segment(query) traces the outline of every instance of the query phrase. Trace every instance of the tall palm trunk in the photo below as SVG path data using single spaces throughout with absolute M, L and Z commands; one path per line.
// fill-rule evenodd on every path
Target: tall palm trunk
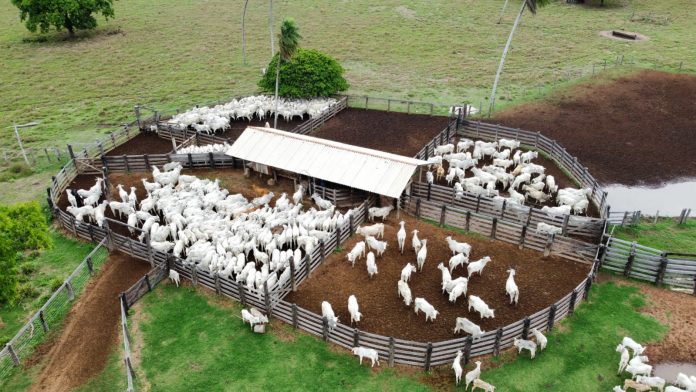
M 498 22 L 496 23 L 500 24 L 502 20 L 505 10 L 508 4 L 509 0 L 505 0 L 505 2 L 501 10 L 501 11 Z
M 496 92 L 499 81 L 505 61 L 508 52 L 515 32 L 518 25 L 521 19 L 523 13 L 527 5 L 527 1 L 523 1 L 519 12 L 513 26 L 507 41 L 506 45 L 502 54 L 501 58 L 494 82 L 490 99 L 490 103 L 488 113 L 488 117 L 490 117 L 493 110 L 495 104 Z
M 275 91 L 275 102 L 274 119 L 274 123 L 273 128 L 277 130 L 278 112 L 278 107 L 279 85 L 279 75 L 281 58 L 280 55 L 279 56 L 276 69 Z
M 247 9 L 248 1 L 249 0 L 246 0 L 244 5 L 242 19 L 242 49 L 243 61 L 243 65 L 246 65 L 246 47 L 245 26 L 245 17 Z
M 273 0 L 270 0 L 269 7 L 269 30 L 270 34 L 271 52 L 271 56 L 275 55 L 274 39 L 273 30 Z

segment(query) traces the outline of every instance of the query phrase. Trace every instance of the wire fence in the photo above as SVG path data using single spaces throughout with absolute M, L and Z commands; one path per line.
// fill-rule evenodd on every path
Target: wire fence
M 34 348 L 54 329 L 58 329 L 67 313 L 77 297 L 84 290 L 92 276 L 101 269 L 108 257 L 108 253 L 105 248 L 105 241 L 101 241 L 83 260 L 46 302 L 5 346 L 0 352 L 0 378 L 7 378 L 12 370 L 19 367 L 23 360 L 31 356 Z

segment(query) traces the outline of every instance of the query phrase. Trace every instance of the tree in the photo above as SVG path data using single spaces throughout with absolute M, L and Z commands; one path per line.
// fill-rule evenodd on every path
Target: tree
M 97 26 L 97 22 L 93 14 L 97 13 L 101 13 L 107 20 L 114 17 L 113 0 L 11 0 L 14 5 L 20 10 L 20 18 L 25 24 L 28 30 L 32 32 L 39 30 L 45 33 L 53 26 L 58 30 L 66 29 L 71 37 L 74 37 L 76 30 L 88 29 L 92 29 Z
M 529 8 L 532 14 L 536 14 L 537 8 L 542 7 L 550 3 L 552 0 L 523 0 L 522 5 L 513 26 L 502 54 L 501 58 L 494 82 L 489 105 L 488 116 L 490 117 L 494 107 L 497 86 L 504 66 L 505 60 L 511 44 L 512 39 L 523 14 L 525 8 Z
M 243 61 L 243 65 L 246 65 L 246 45 L 245 26 L 245 18 L 247 9 L 248 1 L 249 0 L 245 0 L 242 17 L 242 49 Z
M 299 48 L 291 60 L 281 64 L 280 71 L 282 78 L 278 92 L 279 97 L 303 98 L 326 97 L 348 89 L 348 84 L 343 76 L 344 70 L 337 60 L 317 50 Z M 267 72 L 258 83 L 260 90 L 272 94 L 275 89 L 275 75 L 271 72 Z M 277 53 L 266 68 L 271 70 L 276 69 L 279 57 Z
M 293 19 L 289 18 L 285 18 L 282 23 L 280 33 L 278 37 L 279 53 L 279 58 L 276 64 L 275 97 L 275 105 L 274 128 L 277 128 L 278 110 L 278 96 L 280 73 L 281 62 L 288 61 L 290 60 L 297 50 L 301 36 L 299 35 L 298 28 Z
M 343 77 L 343 67 L 333 58 L 317 50 L 299 48 L 290 61 L 283 62 L 280 67 L 280 72 L 283 76 L 278 91 L 278 96 L 282 97 L 301 98 L 327 97 L 348 89 L 348 84 Z M 273 94 L 275 88 L 275 74 L 268 71 L 257 84 L 262 91 Z M 277 53 L 268 65 L 268 69 L 276 69 L 278 58 Z

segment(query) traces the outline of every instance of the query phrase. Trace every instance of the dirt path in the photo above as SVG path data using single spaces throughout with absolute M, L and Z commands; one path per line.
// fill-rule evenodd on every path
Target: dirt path
M 533 102 L 513 107 L 496 114 L 492 122 L 533 131 L 537 131 L 556 140 L 588 167 L 593 175 L 603 182 L 631 185 L 641 184 L 654 185 L 684 177 L 696 177 L 696 160 L 684 157 L 692 157 L 696 151 L 696 139 L 692 136 L 696 128 L 696 115 L 692 104 L 696 99 L 696 77 L 652 71 L 644 71 L 607 81 L 603 79 L 580 84 L 551 97 L 549 102 Z
M 29 391 L 46 391 L 55 392 L 70 391 L 101 372 L 106 363 L 113 344 L 118 341 L 120 310 L 118 304 L 118 294 L 132 285 L 149 270 L 149 265 L 119 253 L 112 253 L 100 274 L 91 282 L 68 315 L 61 335 L 53 341 L 46 357 L 46 365 Z

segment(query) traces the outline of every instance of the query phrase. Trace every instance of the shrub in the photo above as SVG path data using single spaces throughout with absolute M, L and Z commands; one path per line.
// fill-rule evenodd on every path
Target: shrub
M 279 95 L 283 97 L 298 98 L 325 97 L 346 90 L 349 86 L 343 76 L 344 69 L 335 59 L 316 50 L 306 49 L 298 49 L 290 61 L 281 63 L 280 74 Z M 266 72 L 257 85 L 265 92 L 273 93 L 275 89 L 276 66 L 279 56 L 276 54 L 269 64 Z
M 32 286 L 31 283 L 27 283 L 19 286 L 18 294 L 18 298 L 21 300 L 30 300 L 35 298 L 39 295 L 39 291 Z
M 52 292 L 52 293 L 58 289 L 63 283 L 63 280 L 57 277 L 54 277 L 50 282 L 50 292 Z

